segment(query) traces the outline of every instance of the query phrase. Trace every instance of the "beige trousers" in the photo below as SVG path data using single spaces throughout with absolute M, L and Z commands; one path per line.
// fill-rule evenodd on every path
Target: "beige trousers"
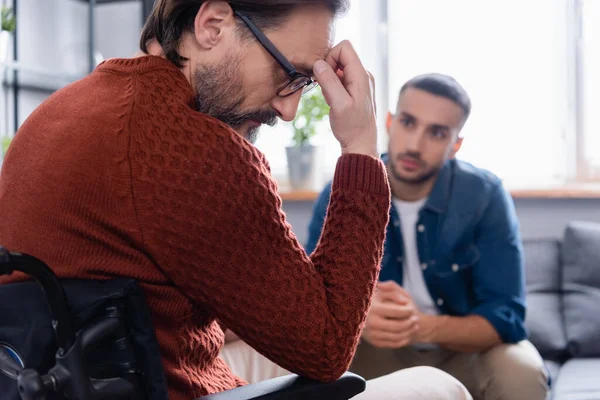
M 418 366 L 428 366 L 438 368 L 448 373 L 463 383 L 476 400 L 545 400 L 548 391 L 547 382 L 547 373 L 540 355 L 533 345 L 528 340 L 512 345 L 499 345 L 484 353 L 456 353 L 441 349 L 419 351 L 412 348 L 406 348 L 395 350 L 376 348 L 363 341 L 358 348 L 350 370 L 368 379 L 384 376 L 392 372 Z
M 471 396 L 464 386 L 456 379 L 450 375 L 438 369 L 425 366 L 421 366 L 394 372 L 368 381 L 364 392 L 353 398 L 353 400 L 472 400 Z M 235 374 L 250 383 L 255 383 L 291 373 L 278 366 L 257 352 L 240 339 L 225 345 L 220 354 L 222 358 L 229 366 Z

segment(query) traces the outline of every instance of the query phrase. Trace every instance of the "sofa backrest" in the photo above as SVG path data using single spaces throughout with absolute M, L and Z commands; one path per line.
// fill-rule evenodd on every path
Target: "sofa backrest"
M 573 357 L 600 357 L 600 224 L 584 222 L 571 222 L 566 229 L 563 244 L 563 264 L 562 283 L 564 316 L 569 355 Z
M 545 359 L 560 360 L 567 355 L 567 339 L 562 311 L 561 286 L 561 243 L 557 240 L 535 240 L 524 240 L 524 257 L 527 298 L 526 325 L 530 334 L 529 339 Z

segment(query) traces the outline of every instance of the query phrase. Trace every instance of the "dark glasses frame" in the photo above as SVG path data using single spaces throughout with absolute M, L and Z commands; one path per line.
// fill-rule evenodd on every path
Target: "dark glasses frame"
M 303 95 L 315 88 L 318 84 L 312 77 L 297 71 L 296 69 L 259 28 L 244 14 L 234 10 L 234 14 L 240 18 L 251 31 L 262 46 L 282 68 L 288 76 L 290 81 L 277 90 L 277 95 L 281 97 L 287 97 L 301 90 Z

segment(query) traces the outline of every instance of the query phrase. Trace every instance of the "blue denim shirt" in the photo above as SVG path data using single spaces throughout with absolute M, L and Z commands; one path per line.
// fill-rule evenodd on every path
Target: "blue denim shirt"
M 456 316 L 480 315 L 492 323 L 504 343 L 515 343 L 528 337 L 524 322 L 526 308 L 524 286 L 523 252 L 518 223 L 512 199 L 496 176 L 463 161 L 449 160 L 445 164 L 439 174 L 435 185 L 420 213 L 416 228 L 418 252 L 426 285 L 441 314 Z M 392 204 L 380 275 L 380 281 L 394 280 L 402 286 L 403 272 L 403 241 L 398 214 Z M 318 198 L 309 227 L 309 238 L 305 249 L 308 254 L 313 252 L 319 239 L 327 210 L 331 188 L 329 183 Z

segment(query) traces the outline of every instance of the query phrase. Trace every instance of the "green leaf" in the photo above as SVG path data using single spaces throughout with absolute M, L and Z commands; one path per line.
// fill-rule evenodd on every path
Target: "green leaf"
M 316 134 L 316 125 L 328 116 L 330 109 L 325 100 L 320 87 L 311 91 L 308 95 L 302 96 L 296 117 L 292 122 L 292 126 L 294 130 L 293 141 L 295 146 L 302 146 L 308 144 L 309 140 Z
M 2 140 L 1 144 L 2 146 L 2 152 L 5 153 L 6 153 L 12 141 L 12 138 L 10 137 L 3 137 Z
M 16 19 L 12 9 L 3 5 L 0 11 L 1 30 L 10 32 L 14 32 L 16 28 Z

